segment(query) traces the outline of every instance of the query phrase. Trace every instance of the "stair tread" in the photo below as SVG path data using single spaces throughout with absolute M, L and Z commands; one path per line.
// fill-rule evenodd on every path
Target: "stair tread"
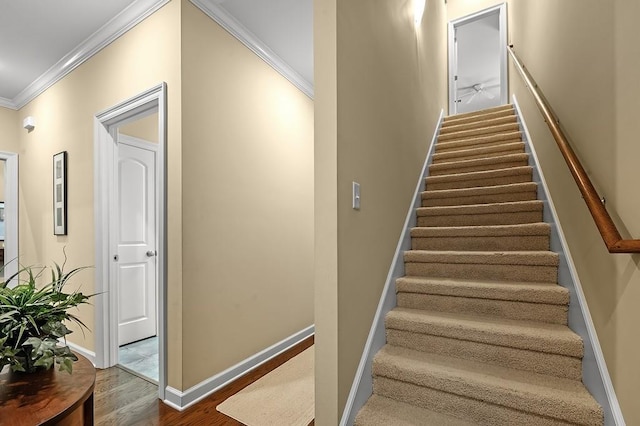
M 536 223 L 530 223 L 510 225 L 461 226 L 433 227 L 415 227 L 410 230 L 411 237 L 422 238 L 428 237 L 432 238 L 443 237 L 486 236 L 548 236 L 551 230 L 551 226 L 543 221 Z
M 514 113 L 513 114 L 501 117 L 489 117 L 484 120 L 480 120 L 471 122 L 461 123 L 451 123 L 453 122 L 444 123 L 440 130 L 440 134 L 447 134 L 449 133 L 480 128 L 489 127 L 497 125 L 516 123 L 517 119 Z
M 443 121 L 443 127 L 449 125 L 453 125 L 470 122 L 481 121 L 488 119 L 515 115 L 515 109 L 512 107 L 500 110 L 484 112 L 482 114 L 478 114 L 467 116 L 468 117 L 454 115 L 445 117 Z
M 508 319 L 504 318 L 478 314 L 435 311 L 396 307 L 385 316 L 385 323 L 387 328 L 410 331 L 425 334 L 429 334 L 495 345 L 582 358 L 583 354 L 583 343 L 580 337 L 565 325 L 538 321 Z
M 443 263 L 497 265 L 534 265 L 557 266 L 559 262 L 559 257 L 557 253 L 549 251 L 447 251 L 425 250 L 409 250 L 404 252 L 404 262 L 422 262 Z
M 525 182 L 521 183 L 516 183 L 499 185 L 485 186 L 470 188 L 449 189 L 441 190 L 426 190 L 421 193 L 421 199 L 434 199 L 460 197 L 465 197 L 481 195 L 496 194 L 501 194 L 537 191 L 538 184 L 532 182 Z
M 507 110 L 515 111 L 513 105 L 509 104 L 499 106 L 485 109 L 482 110 L 465 113 L 456 114 L 444 117 L 444 122 L 453 121 L 459 119 L 464 119 L 470 117 L 481 116 L 489 114 L 496 112 L 499 112 Z
M 475 424 L 434 411 L 408 404 L 389 398 L 373 394 L 362 408 L 357 417 L 354 424 L 357 426 L 415 426 L 416 424 L 425 425 L 454 426 L 472 426 Z
M 443 134 L 438 136 L 438 141 L 451 141 L 455 140 L 466 139 L 475 136 L 493 134 L 509 131 L 515 131 L 519 130 L 519 124 L 515 122 L 513 123 L 494 125 L 469 130 L 465 130 L 449 133 Z
M 514 167 L 484 171 L 477 171 L 461 173 L 457 173 L 445 175 L 429 176 L 426 177 L 427 186 L 431 183 L 436 183 L 450 181 L 458 181 L 473 180 L 486 179 L 494 177 L 500 177 L 524 174 L 531 174 L 533 170 L 533 166 L 517 166 L 519 167 Z
M 528 201 L 522 201 L 481 204 L 454 206 L 442 206 L 422 207 L 416 208 L 417 216 L 453 215 L 451 214 L 464 215 L 486 214 L 493 213 L 520 212 L 525 211 L 542 211 L 544 204 L 541 200 L 532 200 Z
M 526 153 L 517 153 L 515 154 L 508 154 L 491 157 L 475 159 L 441 162 L 430 165 L 430 170 L 455 169 L 482 165 L 511 162 L 516 161 L 527 161 L 530 155 Z
M 439 141 L 434 148 L 436 153 L 453 152 L 457 150 L 462 150 L 494 144 L 502 144 L 514 142 L 522 142 L 522 133 L 518 130 L 508 130 L 491 134 L 477 135 L 455 140 L 449 140 Z
M 565 305 L 569 303 L 569 291 L 562 286 L 552 283 L 493 281 L 462 279 L 404 276 L 396 280 L 396 292 L 427 294 L 460 297 L 469 297 L 487 299 L 547 304 Z
M 602 409 L 580 381 L 556 377 L 468 360 L 437 355 L 390 345 L 386 345 L 375 355 L 373 368 L 375 376 L 380 376 L 415 384 L 421 386 L 436 388 L 444 391 L 528 412 L 583 424 L 592 424 L 602 419 Z
M 521 141 L 505 141 L 505 143 L 496 145 L 484 146 L 480 145 L 458 150 L 453 150 L 436 153 L 435 152 L 432 158 L 434 162 L 442 159 L 476 155 L 489 154 L 499 152 L 519 149 L 524 150 L 525 144 Z

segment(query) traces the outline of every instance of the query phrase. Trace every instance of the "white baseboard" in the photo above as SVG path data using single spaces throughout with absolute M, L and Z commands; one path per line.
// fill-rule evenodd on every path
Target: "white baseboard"
M 164 403 L 176 409 L 181 411 L 196 403 L 230 383 L 275 357 L 286 351 L 314 334 L 316 326 L 312 325 L 308 327 L 248 358 L 222 372 L 203 381 L 183 392 L 167 385 L 166 390 Z
M 79 345 L 73 343 L 69 341 L 65 342 L 69 348 L 78 353 L 86 358 L 95 366 L 95 360 L 96 356 L 95 352 L 89 350 Z

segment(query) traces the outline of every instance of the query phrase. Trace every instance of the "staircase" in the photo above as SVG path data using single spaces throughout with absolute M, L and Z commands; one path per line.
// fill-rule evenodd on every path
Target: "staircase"
M 355 425 L 603 425 L 603 411 L 582 383 L 583 341 L 567 325 L 569 292 L 557 284 L 559 256 L 550 250 L 550 226 L 542 221 L 543 203 L 537 199 L 537 184 L 532 182 L 532 172 L 513 107 L 507 106 L 445 118 L 435 149 L 417 217 L 417 227 L 411 230 L 412 249 L 404 254 L 406 276 L 396 280 L 397 306 L 386 315 L 387 344 L 376 354 L 373 363 L 374 392 L 356 418 Z

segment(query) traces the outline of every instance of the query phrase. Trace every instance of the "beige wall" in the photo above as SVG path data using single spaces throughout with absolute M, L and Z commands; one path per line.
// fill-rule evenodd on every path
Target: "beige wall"
M 33 133 L 20 132 L 18 140 L 20 159 L 20 196 L 24 203 L 20 208 L 20 251 L 22 264 L 50 264 L 54 261 L 63 262 L 63 247 L 69 258 L 67 268 L 94 264 L 93 119 L 95 114 L 164 81 L 168 86 L 168 173 L 170 182 L 168 191 L 169 285 L 170 304 L 168 313 L 169 335 L 169 384 L 177 388 L 181 386 L 180 332 L 180 295 L 181 273 L 179 265 L 181 243 L 180 238 L 180 120 L 180 2 L 174 0 L 132 29 L 18 111 L 19 120 L 29 115 L 34 116 L 37 124 Z M 59 151 L 68 151 L 68 236 L 53 236 L 51 174 L 52 156 Z M 91 350 L 95 349 L 93 332 L 74 332 L 69 340 Z M 82 282 L 82 291 L 91 294 L 94 290 L 94 274 L 89 270 L 82 273 L 77 280 Z M 90 329 L 94 329 L 94 310 L 92 306 L 84 306 L 79 315 Z
M 507 3 L 509 8 L 509 0 L 448 0 L 446 8 L 447 18 L 446 16 L 447 21 L 458 19 L 496 5 Z
M 21 127 L 18 120 L 20 116 L 17 111 L 8 108 L 0 107 L 0 151 L 18 152 L 18 147 L 19 131 Z
M 119 133 L 145 140 L 149 142 L 157 143 L 159 131 L 158 124 L 158 113 L 154 113 L 152 114 L 119 127 Z
M 511 37 L 517 52 L 536 80 L 553 107 L 599 193 L 607 198 L 607 208 L 625 238 L 640 238 L 640 202 L 637 185 L 640 180 L 640 170 L 636 164 L 640 154 L 639 134 L 640 94 L 640 53 L 636 19 L 640 12 L 640 6 L 634 0 L 618 0 L 611 2 L 572 0 L 540 0 L 524 2 L 516 1 L 510 3 Z M 640 255 L 613 255 L 608 253 L 571 176 L 556 146 L 516 71 L 512 67 L 510 84 L 522 107 L 548 184 L 575 263 L 620 404 L 627 424 L 640 424 L 640 408 L 636 402 L 640 391 L 640 346 L 638 342 L 636 325 L 640 320 L 637 302 L 640 298 Z
M 426 152 L 440 112 L 446 105 L 446 49 L 445 10 L 442 2 L 428 2 L 421 28 L 414 28 L 410 1 L 363 1 L 341 2 L 330 1 L 315 2 L 316 78 L 316 236 L 320 240 L 316 246 L 316 341 L 318 362 L 316 366 L 316 425 L 336 425 L 342 412 L 389 268 Z M 361 210 L 351 209 L 351 181 L 361 183 Z
M 337 246 L 338 242 L 337 153 L 338 127 L 337 118 L 338 113 L 337 102 L 337 0 L 314 0 L 314 141 L 314 203 L 315 261 L 314 278 L 315 298 L 315 425 L 338 425 L 339 401 L 337 395 L 339 372 L 338 347 L 338 258 Z
M 313 324 L 313 102 L 248 49 L 190 3 L 185 1 L 182 20 L 183 192 L 183 273 L 183 325 L 184 387 L 188 388 Z

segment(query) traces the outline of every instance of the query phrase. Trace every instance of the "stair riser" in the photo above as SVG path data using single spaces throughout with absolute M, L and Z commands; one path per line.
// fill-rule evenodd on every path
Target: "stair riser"
M 426 180 L 426 190 L 442 190 L 455 189 L 476 188 L 486 186 L 506 185 L 507 184 L 532 182 L 532 174 L 519 174 L 517 175 L 513 175 L 487 178 L 483 179 L 453 180 L 448 181 L 444 179 L 437 181 L 430 179 Z
M 467 279 L 495 280 L 504 281 L 547 282 L 557 282 L 557 266 L 533 265 L 496 265 L 474 264 L 437 263 L 415 262 L 405 262 L 405 275 L 416 276 Z
M 443 250 L 468 251 L 500 251 L 549 250 L 550 244 L 549 236 L 480 236 L 476 237 L 463 236 L 459 237 L 412 237 L 412 250 L 435 250 L 439 251 Z
M 434 153 L 439 154 L 446 154 L 470 149 L 481 148 L 488 148 L 497 147 L 512 143 L 522 142 L 522 136 L 520 132 L 509 132 L 507 133 L 494 135 L 484 136 L 462 140 L 447 142 L 441 142 L 435 145 L 434 149 Z
M 487 299 L 412 293 L 397 293 L 397 307 L 444 312 L 462 312 L 469 314 L 489 315 L 497 317 L 518 320 L 525 320 L 538 321 L 566 325 L 568 308 L 566 305 L 558 305 Z
M 560 420 L 537 415 L 506 407 L 473 399 L 434 389 L 417 386 L 412 384 L 381 377 L 375 377 L 374 382 L 374 393 L 403 402 L 469 420 L 479 425 L 496 426 L 530 425 L 541 426 L 568 426 L 571 424 Z
M 517 123 L 517 119 L 515 115 L 508 116 L 497 118 L 486 118 L 483 120 L 473 122 L 465 123 L 445 123 L 441 129 L 440 134 L 443 135 L 456 132 L 476 129 L 505 124 Z
M 534 223 L 542 221 L 542 211 L 526 211 L 522 212 L 513 212 L 498 214 L 473 214 L 462 215 L 418 216 L 416 224 L 420 227 L 459 226 L 475 226 L 498 225 L 510 225 L 526 223 Z
M 490 135 L 498 133 L 519 131 L 519 126 L 516 122 L 512 124 L 500 125 L 496 126 L 486 127 L 465 131 L 456 132 L 442 135 L 438 136 L 438 142 L 454 141 L 455 140 L 466 139 L 478 136 Z
M 433 353 L 445 356 L 449 356 L 527 371 L 575 380 L 580 380 L 582 376 L 582 364 L 581 359 L 573 357 L 494 345 L 471 341 L 391 329 L 387 329 L 387 344 L 404 347 L 415 350 Z
M 445 167 L 441 167 L 446 163 L 441 163 L 437 165 L 433 165 L 429 167 L 429 172 L 430 176 L 436 176 L 453 174 L 474 172 L 494 170 L 505 169 L 505 168 L 527 166 L 528 164 L 528 160 L 524 159 L 522 160 L 518 160 L 503 162 L 498 162 L 485 164 L 469 165 L 454 165 Z
M 493 157 L 497 156 L 513 154 L 524 153 L 525 151 L 524 146 L 520 146 L 508 147 L 503 150 L 501 146 L 497 146 L 496 149 L 489 152 L 471 153 L 464 153 L 465 149 L 459 155 L 448 155 L 444 156 L 434 155 L 432 160 L 432 164 L 436 164 L 446 162 L 468 160 Z
M 524 191 L 522 192 L 514 192 L 497 194 L 493 194 L 469 196 L 445 198 L 424 198 L 422 201 L 422 207 L 451 206 L 483 204 L 522 201 L 531 201 L 537 199 L 537 191 Z

